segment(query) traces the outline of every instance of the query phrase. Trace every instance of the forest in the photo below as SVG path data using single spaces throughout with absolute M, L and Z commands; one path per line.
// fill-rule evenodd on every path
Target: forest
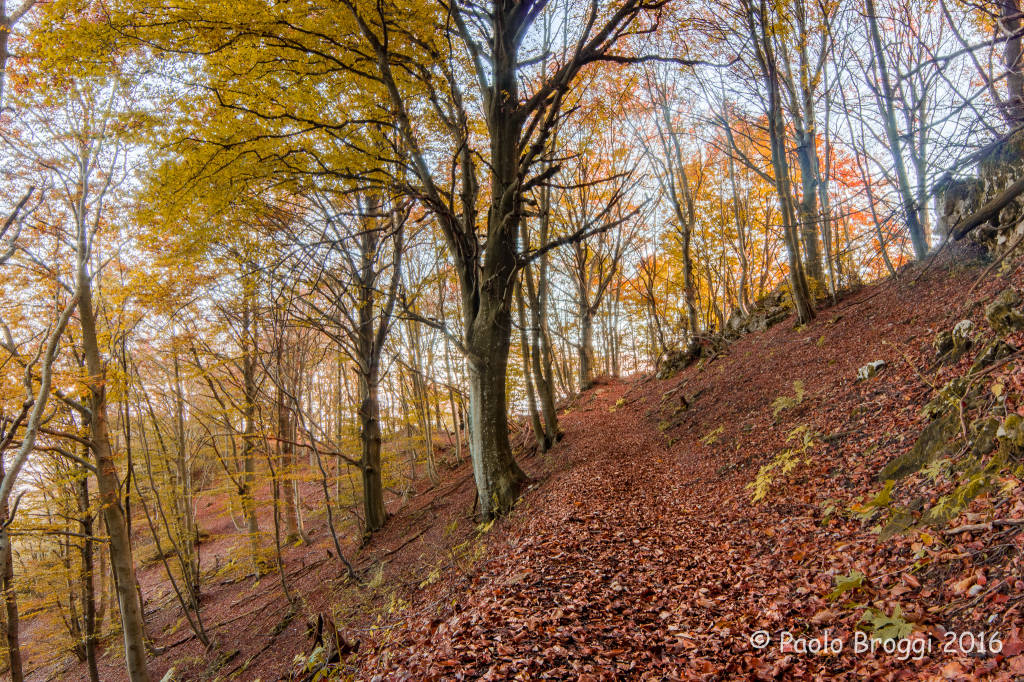
M 1020 0 L 100 0 L 0 0 L 0 612 L 0 672 L 12 680 L 61 680 L 774 679 L 1016 679 L 1024 666 L 1024 271 L 1024 17 Z

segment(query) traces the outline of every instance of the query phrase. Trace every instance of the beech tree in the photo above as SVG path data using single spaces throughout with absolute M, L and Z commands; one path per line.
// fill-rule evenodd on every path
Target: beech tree
M 97 315 L 98 282 L 108 261 L 99 250 L 110 221 L 118 218 L 112 206 L 116 190 L 125 177 L 127 145 L 124 138 L 129 129 L 122 118 L 129 111 L 129 92 L 120 84 L 99 76 L 66 78 L 60 73 L 49 82 L 63 93 L 56 101 L 35 101 L 27 128 L 31 133 L 20 139 L 19 150 L 25 160 L 57 178 L 56 204 L 51 226 L 68 250 L 63 268 L 56 269 L 59 286 L 71 293 L 77 315 L 75 345 L 84 366 L 79 379 L 83 402 L 67 395 L 62 401 L 78 412 L 88 427 L 88 443 L 109 542 L 110 564 L 116 584 L 128 672 L 133 681 L 149 679 L 146 661 L 142 608 L 139 596 L 127 517 L 121 495 L 121 482 L 110 432 L 107 371 L 101 318 Z
M 392 38 L 409 30 L 401 15 L 346 2 L 370 51 L 378 77 L 386 89 L 398 132 L 410 156 L 410 171 L 419 183 L 409 190 L 436 214 L 458 274 L 462 293 L 464 347 L 470 367 L 470 447 L 477 487 L 480 513 L 485 519 L 510 510 L 526 477 L 513 458 L 508 435 L 505 384 L 511 334 L 512 302 L 519 268 L 555 246 L 588 237 L 588 231 L 575 232 L 523 253 L 516 245 L 526 194 L 549 178 L 556 168 L 543 163 L 546 144 L 561 114 L 565 94 L 586 65 L 599 62 L 626 62 L 643 58 L 615 51 L 625 37 L 652 30 L 663 0 L 627 0 L 607 6 L 595 3 L 578 14 L 566 7 L 563 21 L 572 22 L 568 40 L 560 46 L 549 70 L 538 73 L 525 67 L 531 59 L 521 51 L 542 12 L 556 10 L 545 2 L 452 2 L 445 7 L 440 22 L 450 28 L 425 63 L 442 75 L 440 83 L 427 74 L 415 84 L 427 91 L 447 136 L 447 146 L 456 153 L 450 164 L 459 172 L 458 185 L 448 185 L 429 164 L 417 126 L 413 92 L 395 72 L 402 56 Z M 487 132 L 481 148 L 470 133 L 469 122 L 478 118 L 468 107 L 476 102 Z M 470 63 L 476 91 L 469 98 L 460 77 L 461 64 Z M 476 168 L 479 159 L 486 159 L 488 198 L 482 200 Z M 476 215 L 485 209 L 483 236 L 478 233 Z
M 306 237 L 300 237 L 302 266 L 301 279 L 312 287 L 311 295 L 301 296 L 296 304 L 312 313 L 317 328 L 329 336 L 355 365 L 358 377 L 358 412 L 361 453 L 357 464 L 362 474 L 364 523 L 366 532 L 371 533 L 382 528 L 386 519 L 382 478 L 380 384 L 385 343 L 392 324 L 401 281 L 404 232 L 409 210 L 404 205 L 372 189 L 337 195 L 320 192 L 309 197 L 311 215 L 321 227 L 307 226 Z

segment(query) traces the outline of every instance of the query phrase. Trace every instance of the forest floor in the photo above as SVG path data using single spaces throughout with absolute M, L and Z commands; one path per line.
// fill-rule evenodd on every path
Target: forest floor
M 1009 283 L 1021 289 L 1024 277 L 991 275 L 968 297 L 983 268 L 968 252 L 954 251 L 822 307 L 813 323 L 795 329 L 791 320 L 739 340 L 721 354 L 664 381 L 646 377 L 602 381 L 575 399 L 560 415 L 565 437 L 550 453 L 523 458 L 532 483 L 511 515 L 488 527 L 473 524 L 471 472 L 465 463 L 446 472 L 439 487 L 421 487 L 367 546 L 345 548 L 367 582 L 359 588 L 345 581 L 322 521 L 309 521 L 310 545 L 286 550 L 289 589 L 301 602 L 298 616 L 290 618 L 278 575 L 215 581 L 204 595 L 204 616 L 218 649 L 209 654 L 190 636 L 157 565 L 141 573 L 152 637 L 168 651 L 154 659 L 154 673 L 175 667 L 180 679 L 276 679 L 297 669 L 294 657 L 312 649 L 306 623 L 327 613 L 352 648 L 339 670 L 344 679 L 863 679 L 1010 679 L 1024 674 L 1022 550 L 1024 546 L 1024 485 L 1008 476 L 942 529 L 915 528 L 882 540 L 873 504 L 885 490 L 876 475 L 887 462 L 909 450 L 927 423 L 920 410 L 948 378 L 964 372 L 974 354 L 956 365 L 936 366 L 932 339 L 966 317 L 985 329 L 983 306 Z M 913 627 L 912 651 L 857 651 L 856 632 L 865 623 L 882 633 Z M 101 673 L 104 680 L 123 676 L 118 641 L 109 641 Z M 991 372 L 1013 387 L 1024 379 L 1024 364 L 1014 356 Z M 775 468 L 762 502 L 753 503 L 751 485 L 763 465 L 786 461 Z M 913 478 L 892 494 L 939 495 L 944 484 Z M 84 668 L 50 666 L 34 677 L 83 678 Z M 858 382 L 857 368 L 876 359 L 887 362 L 877 377 Z M 833 651 L 815 654 L 799 649 L 828 636 Z M 765 630 L 771 641 L 759 650 L 750 639 Z M 984 526 L 993 517 L 1009 523 Z

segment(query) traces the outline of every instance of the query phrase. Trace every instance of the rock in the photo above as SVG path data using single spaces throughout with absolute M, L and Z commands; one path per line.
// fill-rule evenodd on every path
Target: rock
M 1018 130 L 987 151 L 977 163 L 977 173 L 975 177 L 960 179 L 945 177 L 939 181 L 936 196 L 936 231 L 946 236 L 963 220 L 972 215 L 1024 175 L 1024 133 Z M 972 230 L 966 237 L 988 251 L 991 256 L 997 257 L 1016 240 L 1011 237 L 1020 227 L 1024 214 L 1024 204 L 1019 199 L 1009 202 L 994 218 Z
M 943 331 L 937 334 L 933 342 L 933 347 L 936 352 L 936 356 L 941 358 L 951 351 L 954 347 L 953 335 L 951 331 Z
M 952 451 L 954 446 L 952 440 L 959 430 L 958 414 L 951 410 L 935 418 L 923 431 L 910 451 L 890 461 L 878 475 L 878 480 L 899 479 L 918 471 L 930 462 L 943 456 Z
M 970 384 L 965 377 L 956 377 L 948 382 L 939 390 L 937 395 L 922 408 L 922 416 L 927 419 L 933 419 L 955 406 L 962 400 L 967 400 L 967 394 Z
M 721 334 L 710 334 L 691 338 L 683 349 L 672 349 L 665 352 L 659 360 L 656 373 L 657 379 L 668 379 L 689 366 L 698 360 L 710 357 L 727 346 L 727 339 Z
M 968 319 L 964 319 L 957 323 L 952 330 L 952 336 L 955 344 L 959 340 L 964 340 L 969 338 L 974 328 L 974 323 Z
M 972 446 L 971 451 L 972 455 L 977 457 L 986 455 L 993 451 L 997 444 L 998 433 L 1001 426 L 1000 421 L 995 417 L 990 416 L 985 418 L 980 419 L 971 424 L 971 436 Z
M 687 366 L 690 362 L 684 351 L 676 349 L 672 349 L 665 352 L 659 359 L 657 366 L 656 377 L 659 379 L 666 379 L 670 378 Z
M 1005 336 L 1015 331 L 1024 329 L 1024 316 L 1017 307 L 1021 301 L 1020 295 L 1010 287 L 1002 291 L 993 302 L 988 305 L 985 310 L 986 319 L 995 332 L 1001 336 Z
M 863 381 L 875 377 L 879 371 L 886 366 L 885 360 L 877 360 L 868 363 L 858 369 L 857 375 L 857 379 Z
M 746 314 L 737 308 L 732 311 L 725 325 L 726 335 L 735 338 L 745 334 L 763 331 L 783 320 L 790 314 L 791 310 L 788 295 L 787 285 L 783 283 L 773 291 L 767 294 L 750 306 Z
M 940 363 L 955 363 L 975 344 L 972 333 L 974 329 L 974 323 L 967 318 L 957 323 L 951 331 L 940 332 L 932 343 Z
M 1010 413 L 999 426 L 995 435 L 1002 446 L 1006 448 L 1009 453 L 1014 454 L 1024 451 L 1024 419 L 1015 413 Z
M 985 347 L 978 355 L 970 370 L 971 373 L 979 371 L 1011 355 L 1017 351 L 1017 348 L 1001 339 L 998 339 Z

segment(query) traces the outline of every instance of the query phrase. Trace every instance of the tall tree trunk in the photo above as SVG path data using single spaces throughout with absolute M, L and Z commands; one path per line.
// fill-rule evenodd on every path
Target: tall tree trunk
M 82 470 L 78 484 L 78 503 L 80 516 L 80 529 L 83 535 L 81 547 L 81 570 L 80 574 L 83 630 L 83 644 L 89 675 L 91 682 L 99 682 L 96 652 L 97 631 L 96 614 L 96 605 L 93 536 L 93 516 L 90 508 L 88 471 Z
M 367 372 L 359 372 L 359 408 L 361 455 L 360 461 L 363 484 L 363 499 L 365 532 L 371 533 L 381 529 L 386 522 L 386 513 L 383 496 L 381 452 L 382 437 L 380 424 L 379 381 L 379 370 L 377 364 L 371 364 Z
M 916 200 L 910 184 L 902 151 L 902 145 L 896 122 L 895 105 L 895 93 L 890 79 L 885 52 L 880 35 L 874 0 L 865 0 L 869 35 L 882 88 L 879 98 L 885 125 L 885 130 L 897 179 L 897 189 L 899 193 L 904 215 L 916 258 L 920 261 L 926 257 L 928 250 L 928 236 L 921 225 Z
M 1019 125 L 1024 119 L 1024 71 L 1022 61 L 1022 40 L 1020 33 L 1022 22 L 1019 0 L 1000 0 L 999 4 L 1000 12 L 1000 21 L 1002 33 L 1007 36 L 1004 46 L 1004 65 L 1006 69 L 1007 95 L 1008 112 L 1014 123 Z
M 552 354 L 547 329 L 547 300 L 548 296 L 547 269 L 548 261 L 546 253 L 539 259 L 537 280 L 535 286 L 532 266 L 525 267 L 522 273 L 530 302 L 529 309 L 532 346 L 530 356 L 534 383 L 536 387 L 540 410 L 544 426 L 544 437 L 541 449 L 545 453 L 561 437 L 555 404 L 555 384 L 553 370 Z M 547 241 L 548 221 L 542 216 L 541 221 L 540 238 L 542 242 Z M 549 210 L 549 201 L 543 197 L 548 195 L 549 188 L 545 188 L 541 203 L 543 212 Z
M 434 454 L 433 433 L 431 419 L 430 396 L 423 364 L 423 357 L 421 339 L 418 323 L 410 321 L 409 331 L 411 350 L 411 369 L 410 374 L 417 417 L 423 438 L 424 451 L 428 478 L 432 485 L 438 485 L 439 479 Z
M 449 342 L 446 337 L 444 349 L 446 379 L 448 386 L 449 407 L 452 421 L 452 429 L 454 433 L 454 444 L 456 456 L 456 462 L 461 463 L 463 459 L 462 449 L 463 445 L 462 420 L 462 410 L 460 405 L 455 396 L 454 381 L 451 364 L 451 351 Z
M 747 219 L 742 209 L 737 181 L 734 154 L 730 151 L 727 155 L 727 168 L 732 198 L 731 202 L 734 222 L 737 233 L 737 252 L 741 268 L 738 297 L 738 306 L 744 315 L 748 313 L 750 308 L 750 266 L 747 251 Z M 730 125 L 723 115 L 723 128 L 731 150 L 736 144 Z
M 290 368 L 286 369 L 283 354 L 284 335 L 282 331 L 282 337 L 278 340 L 279 346 L 277 350 L 277 381 L 280 382 L 277 388 L 277 403 L 278 457 L 281 485 L 282 516 L 285 529 L 285 543 L 299 542 L 303 540 L 299 525 L 296 500 L 294 443 L 296 439 L 290 407 L 291 397 L 285 394 L 290 390 L 294 390 L 294 385 L 290 380 Z
M 776 190 L 782 213 L 784 232 L 787 244 L 791 293 L 799 324 L 804 324 L 813 319 L 814 315 L 809 288 L 800 255 L 800 242 L 796 222 L 790 176 L 785 144 L 785 127 L 782 112 L 778 67 L 775 56 L 770 46 L 770 38 L 765 37 L 763 41 L 765 65 L 769 95 L 768 123 L 771 154 Z M 762 35 L 768 29 L 762 22 Z M 761 22 L 768 21 L 762 11 Z
M 462 291 L 470 381 L 470 448 L 481 518 L 488 520 L 511 510 L 527 477 L 513 458 L 508 431 L 506 395 L 507 366 L 511 337 L 511 303 L 518 271 L 516 244 L 523 215 L 520 164 L 524 119 L 519 107 L 518 56 L 519 39 L 513 18 L 521 9 L 506 2 L 495 2 L 492 18 L 493 66 L 486 111 L 490 142 L 490 202 L 487 218 L 487 236 L 480 264 L 473 248 L 457 261 Z
M 111 566 L 115 581 L 121 617 L 127 671 L 131 682 L 149 682 L 150 678 L 146 665 L 146 658 L 142 606 L 136 590 L 136 576 L 128 528 L 120 497 L 120 487 L 108 431 L 105 367 L 101 358 L 92 297 L 92 281 L 87 272 L 87 241 L 84 226 L 81 226 L 78 241 L 78 274 L 79 314 L 83 349 L 88 375 L 86 383 L 90 398 L 90 427 L 91 447 L 95 463 L 100 502 L 108 535 Z
M 257 394 L 256 375 L 257 361 L 255 357 L 255 322 L 251 302 L 251 295 L 248 291 L 244 294 L 242 316 L 242 342 L 243 406 L 244 430 L 242 448 L 242 474 L 240 479 L 239 494 L 246 525 L 250 555 L 254 573 L 258 576 L 263 575 L 267 569 L 262 552 L 260 531 L 254 495 L 256 460 L 256 410 Z
M 780 205 L 784 234 L 787 247 L 791 293 L 799 324 L 804 324 L 813 319 L 814 314 L 807 282 L 800 256 L 800 240 L 794 206 L 786 145 L 786 133 L 781 100 L 781 87 L 778 61 L 773 44 L 774 22 L 770 17 L 767 0 L 760 0 L 755 8 L 753 0 L 743 0 L 745 15 L 749 36 L 753 42 L 768 91 L 767 111 L 769 143 L 777 197 Z
M 579 385 L 580 391 L 587 391 L 593 384 L 593 366 L 594 362 L 593 339 L 593 320 L 594 312 L 589 305 L 583 304 L 580 310 L 580 336 L 581 340 L 579 348 L 579 373 L 580 381 Z
M 4 562 L 2 569 L 2 580 L 0 586 L 3 590 L 5 611 L 5 639 L 8 656 L 8 663 L 12 682 L 22 682 L 24 678 L 23 665 L 20 646 L 20 624 L 16 593 L 14 585 L 13 556 L 13 549 L 8 545 L 9 549 L 3 554 Z M 7 503 L 3 503 L 0 516 L 5 522 L 8 518 Z M 7 536 L 4 540 L 5 544 L 10 542 L 7 528 L 3 528 L 0 532 Z
M 623 286 L 621 268 L 617 275 L 617 280 L 610 324 L 611 375 L 617 379 L 621 373 L 621 341 L 619 332 L 619 328 L 621 313 L 621 297 Z
M 0 554 L 0 588 L 3 592 L 5 616 L 4 625 L 4 636 L 12 682 L 22 682 L 24 678 L 23 665 L 20 646 L 20 623 L 16 592 L 14 587 L 13 548 L 9 532 L 10 514 L 9 505 L 6 497 L 0 499 L 0 544 L 4 549 Z M 2 452 L 0 452 L 0 481 L 6 477 L 6 467 Z M 15 429 L 17 424 L 12 424 L 10 428 Z M 7 37 L 0 37 L 4 41 Z
M 507 420 L 506 387 L 507 365 L 510 340 L 510 314 L 505 301 L 486 294 L 481 297 L 480 308 L 468 348 L 469 352 L 470 451 L 478 493 L 479 513 L 484 520 L 509 512 L 515 502 L 521 487 L 527 478 L 512 456 Z M 484 320 L 492 320 L 488 325 Z
M 797 144 L 797 159 L 801 174 L 801 200 L 799 204 L 800 229 L 806 274 L 820 285 L 825 284 L 821 242 L 819 238 L 821 217 L 818 204 L 818 192 L 821 185 L 821 178 L 817 147 L 817 129 L 815 99 L 818 77 L 812 75 L 807 47 L 810 40 L 807 24 L 806 8 L 803 0 L 793 3 L 793 13 L 797 27 L 797 50 L 799 57 L 799 78 L 794 80 L 787 56 L 787 84 L 790 90 L 793 123 Z
M 769 132 L 771 151 L 777 194 L 782 210 L 783 226 L 789 262 L 791 293 L 799 324 L 804 324 L 810 321 L 814 316 L 809 289 L 800 255 L 800 242 L 796 225 L 796 217 L 793 208 L 788 165 L 784 143 L 784 131 L 781 112 L 781 108 L 778 104 L 778 93 L 777 86 L 770 83 L 768 88 L 775 93 L 769 97 L 770 101 L 774 100 L 774 105 L 770 105 L 769 124 Z
M 527 331 L 525 309 L 525 299 L 523 295 L 523 285 L 521 281 L 516 289 L 518 317 L 520 332 L 520 343 L 525 389 L 527 396 L 528 410 L 532 428 L 538 448 L 541 452 L 546 451 L 547 447 L 545 433 L 537 405 L 531 366 L 531 349 Z
M 667 95 L 660 90 L 660 109 L 662 116 L 662 124 L 659 128 L 663 152 L 668 157 L 669 180 L 662 185 L 667 188 L 677 222 L 676 231 L 680 241 L 683 270 L 683 292 L 687 315 L 689 343 L 695 345 L 699 327 L 696 296 L 694 284 L 692 250 L 692 237 L 697 221 L 694 191 L 692 191 L 679 135 L 675 129 Z
M 816 142 L 813 127 L 800 134 L 797 150 L 797 159 L 800 167 L 801 197 L 799 208 L 800 234 L 806 274 L 820 284 L 825 282 L 819 224 L 820 217 L 818 207 L 819 164 L 817 159 Z
M 175 471 L 180 491 L 174 502 L 178 518 L 179 530 L 183 536 L 178 545 L 184 552 L 185 556 L 181 558 L 183 568 L 187 568 L 187 575 L 183 576 L 193 603 L 198 603 L 200 591 L 198 544 L 199 539 L 194 510 L 191 473 L 187 459 L 187 449 L 184 410 L 184 397 L 181 382 L 179 352 L 175 343 L 172 361 L 174 385 L 174 400 L 176 439 L 175 458 Z

